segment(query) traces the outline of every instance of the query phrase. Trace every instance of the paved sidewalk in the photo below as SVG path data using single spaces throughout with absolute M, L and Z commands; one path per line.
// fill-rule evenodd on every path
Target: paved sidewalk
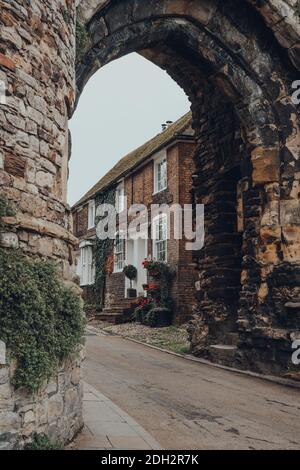
M 83 430 L 72 445 L 72 449 L 85 450 L 104 450 L 108 449 L 119 450 L 158 450 L 162 448 L 155 439 L 138 424 L 138 423 L 106 397 L 91 386 L 85 383 L 84 388 L 84 418 L 85 426 Z

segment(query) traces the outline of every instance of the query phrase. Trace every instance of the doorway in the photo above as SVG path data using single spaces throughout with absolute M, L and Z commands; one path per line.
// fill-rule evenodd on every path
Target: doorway
M 128 265 L 132 265 L 136 267 L 137 271 L 137 276 L 136 280 L 132 282 L 132 287 L 137 290 L 137 297 L 145 296 L 143 285 L 147 283 L 147 273 L 143 266 L 143 262 L 147 256 L 147 240 L 140 238 L 133 239 L 127 239 L 127 253 L 126 260 Z M 125 296 L 127 299 L 127 290 L 130 286 L 130 281 L 126 278 L 125 287 Z

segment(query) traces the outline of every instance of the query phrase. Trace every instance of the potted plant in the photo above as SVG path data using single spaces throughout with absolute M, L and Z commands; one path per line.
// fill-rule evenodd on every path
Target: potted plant
M 144 268 L 148 271 L 149 275 L 153 277 L 157 277 L 159 274 L 159 270 L 157 264 L 157 262 L 153 260 L 149 260 L 147 258 L 143 263 Z
M 128 265 L 127 267 L 126 265 L 123 271 L 123 272 L 128 279 L 130 280 L 130 287 L 131 288 L 127 289 L 127 298 L 131 299 L 137 297 L 137 290 L 132 288 L 132 281 L 136 279 L 137 277 L 137 271 L 136 267 L 132 265 Z
M 147 270 L 149 275 L 153 278 L 157 280 L 168 274 L 170 269 L 168 265 L 165 262 L 154 260 L 145 259 L 143 263 L 143 267 Z
M 138 299 L 138 305 L 134 311 L 132 318 L 133 321 L 145 324 L 147 323 L 147 316 L 149 312 L 154 306 L 152 299 L 143 297 L 142 297 Z

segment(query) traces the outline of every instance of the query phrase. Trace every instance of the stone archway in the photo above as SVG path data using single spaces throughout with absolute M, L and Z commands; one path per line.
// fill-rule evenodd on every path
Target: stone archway
M 203 255 L 198 258 L 200 279 L 198 284 L 199 314 L 191 328 L 191 338 L 195 353 L 208 356 L 208 345 L 221 339 L 233 314 L 232 305 L 238 318 L 238 328 L 240 332 L 240 351 L 234 361 L 259 369 L 257 355 L 267 346 L 271 353 L 262 361 L 273 362 L 273 371 L 279 370 L 278 361 L 288 361 L 290 332 L 286 303 L 299 293 L 295 287 L 286 285 L 275 289 L 277 271 L 287 269 L 291 262 L 295 268 L 299 260 L 295 253 L 295 232 L 298 224 L 296 216 L 291 226 L 291 214 L 295 212 L 298 201 L 287 188 L 299 186 L 292 175 L 298 166 L 299 148 L 299 134 L 296 110 L 290 99 L 290 85 L 296 77 L 294 68 L 297 64 L 295 41 L 291 39 L 289 44 L 284 36 L 296 26 L 291 17 L 287 28 L 278 27 L 269 12 L 278 18 L 283 11 L 274 6 L 274 2 L 265 2 L 264 7 L 253 8 L 250 3 L 233 1 L 229 4 L 212 0 L 200 2 L 189 0 L 152 2 L 127 0 L 122 2 L 89 2 L 93 9 L 88 16 L 87 2 L 83 2 L 79 10 L 79 20 L 86 26 L 87 44 L 77 68 L 78 98 L 89 77 L 108 62 L 132 51 L 138 51 L 168 72 L 186 92 L 191 101 L 194 126 L 200 143 L 195 157 L 198 165 L 198 181 L 195 188 L 199 203 L 205 201 L 214 215 L 207 215 L 208 241 Z M 243 241 L 238 234 L 234 211 L 230 211 L 232 195 L 236 198 L 237 183 L 243 203 Z M 222 217 L 233 218 L 227 229 L 219 229 Z M 233 185 L 228 195 L 219 188 Z M 279 350 L 285 350 L 284 359 L 276 357 Z M 238 266 L 229 257 L 240 258 Z M 237 250 L 242 243 L 242 250 L 239 257 Z M 226 128 L 221 122 L 231 123 Z M 275 311 L 286 312 L 279 316 Z
M 284 0 L 249 1 L 185 0 L 83 0 L 75 2 L 68 0 L 54 0 L 47 6 L 40 0 L 35 0 L 35 7 L 17 8 L 8 2 L 0 12 L 2 39 L 0 53 L 1 79 L 6 82 L 8 93 L 7 104 L 0 108 L 0 185 L 7 195 L 20 208 L 17 216 L 6 221 L 10 228 L 5 240 L 21 247 L 25 251 L 60 260 L 64 277 L 72 279 L 72 246 L 76 241 L 71 234 L 71 225 L 65 197 L 69 151 L 68 119 L 74 111 L 75 102 L 91 75 L 108 62 L 132 51 L 138 51 L 165 69 L 187 93 L 191 101 L 194 125 L 199 141 L 196 157 L 199 177 L 196 192 L 201 201 L 201 176 L 204 170 L 219 176 L 207 202 L 217 210 L 216 224 L 223 213 L 219 206 L 218 184 L 231 182 L 234 187 L 239 179 L 243 203 L 243 235 L 242 260 L 238 287 L 235 276 L 227 275 L 231 267 L 226 264 L 211 282 L 206 260 L 199 259 L 199 309 L 197 318 L 191 329 L 192 342 L 195 353 L 205 354 L 217 323 L 229 314 L 226 310 L 218 317 L 224 298 L 224 288 L 233 278 L 231 287 L 238 290 L 238 322 L 240 333 L 240 346 L 236 359 L 244 366 L 263 369 L 262 362 L 275 372 L 287 367 L 293 333 L 297 328 L 299 289 L 299 147 L 299 112 L 291 101 L 291 86 L 299 66 L 299 25 L 297 9 Z M 83 41 L 76 46 L 80 57 L 75 76 L 75 29 Z M 215 298 L 200 298 L 210 282 Z M 234 238 L 236 230 L 232 224 L 228 234 Z M 265 357 L 256 358 L 265 349 Z M 233 125 L 221 126 L 224 121 Z M 212 240 L 211 247 L 218 244 Z

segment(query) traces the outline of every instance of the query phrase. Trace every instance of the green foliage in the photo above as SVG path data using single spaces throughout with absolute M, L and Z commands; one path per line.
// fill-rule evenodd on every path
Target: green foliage
M 163 308 L 154 307 L 146 315 L 144 323 L 148 326 L 152 327 L 153 328 L 160 326 L 164 326 L 165 327 L 170 325 L 171 321 L 171 313 L 169 309 Z
M 152 295 L 157 307 L 163 307 L 168 308 L 172 310 L 173 302 L 170 296 L 170 292 L 171 284 L 175 274 L 171 267 L 166 263 L 160 261 L 152 260 L 145 260 L 143 263 L 144 268 L 148 271 L 148 274 L 156 280 L 159 280 L 159 295 Z M 151 291 L 147 292 L 151 295 Z
M 94 287 L 95 303 L 98 310 L 102 309 L 104 305 L 104 301 L 106 280 L 106 275 L 108 274 L 107 267 L 108 256 L 112 253 L 113 247 L 113 240 L 108 239 L 104 240 L 101 240 L 97 238 L 96 241 L 94 257 L 96 270 L 95 275 L 95 283 Z M 110 188 L 102 192 L 97 195 L 95 203 L 97 213 L 97 207 L 102 204 L 108 204 L 115 205 L 115 188 Z M 96 226 L 100 219 L 96 217 Z
M 79 22 L 77 22 L 76 25 L 76 62 L 79 62 L 83 56 L 85 52 L 88 45 L 88 34 L 86 29 L 84 25 L 83 25 Z
M 135 266 L 131 265 L 127 265 L 126 267 L 125 265 L 123 272 L 128 279 L 132 281 L 132 280 L 136 279 L 137 275 L 137 270 Z
M 84 322 L 81 299 L 73 289 L 65 287 L 59 277 L 54 264 L 38 260 L 29 259 L 16 250 L 6 250 L 0 249 L 0 339 L 6 343 L 11 354 L 17 361 L 17 367 L 13 381 L 16 388 L 24 387 L 35 393 L 45 381 L 49 379 L 62 361 L 75 351 L 82 340 L 84 328 Z
M 70 14 L 68 10 L 69 9 L 64 9 L 63 11 L 63 15 L 64 21 L 67 23 L 65 24 L 70 24 L 71 18 L 70 19 Z
M 139 323 L 146 324 L 146 322 L 147 316 L 150 310 L 154 308 L 154 304 L 150 298 L 145 298 L 143 297 L 139 299 L 139 301 L 138 305 L 136 308 L 132 316 L 132 321 L 139 322 Z
M 132 281 L 136 279 L 137 277 L 137 270 L 135 266 L 131 265 L 128 265 L 124 267 L 123 272 L 125 275 L 130 281 L 130 286 L 132 289 Z
M 12 216 L 16 215 L 15 214 L 15 211 L 10 203 L 5 196 L 0 194 L 0 230 L 4 228 L 4 224 L 2 220 L 3 217 Z
M 39 434 L 35 433 L 33 437 L 33 439 L 31 443 L 25 445 L 24 450 L 40 451 L 57 450 L 63 450 L 63 444 L 59 442 L 56 442 L 52 443 L 49 438 L 45 435 L 43 434 Z
M 145 321 L 146 324 L 151 327 L 154 328 L 157 326 L 158 320 L 158 313 L 157 315 L 156 309 L 151 309 L 147 315 Z

